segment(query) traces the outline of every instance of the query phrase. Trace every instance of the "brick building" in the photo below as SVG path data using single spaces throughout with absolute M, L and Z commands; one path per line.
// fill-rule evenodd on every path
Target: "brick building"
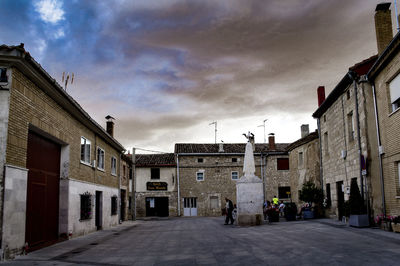
M 225 197 L 230 199 L 236 204 L 236 182 L 243 174 L 243 164 L 245 148 L 245 144 L 230 144 L 226 143 L 216 144 L 201 144 L 177 143 L 175 146 L 175 151 L 177 166 L 177 176 L 179 184 L 178 198 L 179 206 L 178 205 L 179 214 L 185 216 L 217 216 L 221 215 L 221 209 L 225 207 Z M 286 151 L 287 144 L 275 144 L 274 136 L 270 136 L 269 140 L 269 144 L 254 144 L 254 152 L 256 171 L 256 175 L 264 181 L 265 193 L 265 198 L 270 199 L 275 195 L 281 195 L 283 200 L 288 198 L 287 191 L 290 191 L 289 178 L 289 162 L 288 155 Z
M 167 154 L 135 154 L 135 165 L 134 182 L 135 180 L 136 217 L 157 216 L 165 217 L 172 216 L 177 216 L 177 187 L 176 168 L 175 157 L 173 153 Z
M 400 36 L 398 32 L 393 40 L 391 19 L 390 2 L 377 5 L 375 17 L 376 25 L 377 42 L 379 57 L 368 73 L 368 79 L 372 86 L 372 88 L 376 110 L 376 121 L 378 125 L 375 136 L 378 136 L 377 140 L 376 151 L 379 155 L 376 160 L 379 162 L 380 184 L 379 188 L 383 191 L 381 213 L 388 215 L 400 215 L 400 79 L 399 75 L 400 69 Z
M 301 125 L 301 138 L 298 140 L 290 144 L 287 148 L 289 154 L 290 170 L 290 184 L 292 201 L 298 205 L 301 201 L 299 199 L 299 192 L 302 188 L 303 184 L 309 181 L 313 182 L 317 187 L 321 187 L 320 172 L 320 152 L 319 154 L 320 146 L 318 132 L 309 133 L 309 125 Z
M 26 243 L 32 248 L 42 247 L 55 242 L 61 237 L 82 235 L 101 228 L 107 228 L 118 223 L 118 206 L 120 163 L 120 155 L 124 148 L 86 113 L 74 99 L 66 93 L 46 71 L 24 50 L 23 45 L 17 46 L 1 45 L 0 50 L 0 67 L 1 71 L 0 90 L 0 178 L 2 206 L 1 221 L 1 249 L 6 257 L 11 257 L 20 252 Z

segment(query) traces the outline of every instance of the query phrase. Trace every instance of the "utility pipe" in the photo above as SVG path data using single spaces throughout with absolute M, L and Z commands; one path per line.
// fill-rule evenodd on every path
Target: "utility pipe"
M 177 204 L 178 212 L 178 216 L 181 216 L 180 198 L 180 182 L 179 165 L 179 154 L 177 154 L 177 197 L 178 199 Z

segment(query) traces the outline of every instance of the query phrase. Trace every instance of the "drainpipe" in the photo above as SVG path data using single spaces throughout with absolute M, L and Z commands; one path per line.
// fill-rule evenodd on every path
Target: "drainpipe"
M 178 212 L 178 216 L 181 216 L 180 199 L 180 183 L 179 166 L 179 154 L 177 154 L 177 197 L 178 199 L 177 204 Z
M 118 219 L 120 224 L 122 223 L 121 210 L 122 205 L 121 190 L 121 171 L 122 157 L 122 153 L 120 153 L 119 160 L 119 167 L 118 190 L 119 206 L 118 204 L 119 209 L 118 214 Z
M 261 150 L 260 159 L 261 169 L 261 173 L 263 185 L 263 199 L 264 201 L 262 202 L 265 202 L 266 197 L 265 196 L 265 179 L 264 175 L 263 162 L 263 153 Z
M 378 110 L 376 96 L 375 83 L 370 81 L 370 82 L 372 86 L 373 98 L 374 104 L 375 118 L 377 134 L 378 149 L 379 161 L 379 171 L 381 184 L 382 204 L 383 214 L 385 218 L 386 216 L 386 211 L 385 196 L 384 181 L 383 168 L 382 164 L 381 143 L 380 130 L 378 116 Z
M 132 168 L 133 173 L 132 180 L 132 199 L 131 199 L 133 203 L 131 207 L 132 207 L 133 210 L 132 215 L 132 220 L 136 220 L 137 214 L 136 208 L 137 204 L 136 199 L 136 190 L 137 186 L 136 179 L 137 181 L 136 168 L 136 149 L 134 148 L 132 148 L 132 160 L 133 166 L 132 164 L 133 170 Z
M 355 93 L 355 110 L 357 125 L 357 136 L 358 148 L 359 168 L 359 173 L 361 184 L 361 193 L 363 201 L 365 200 L 364 189 L 364 179 L 362 174 L 361 157 L 362 156 L 361 145 L 360 125 L 359 115 L 358 100 L 358 90 L 357 92 L 358 87 L 357 86 L 356 73 L 350 72 L 348 72 L 349 77 L 354 80 L 353 81 Z
M 320 170 L 320 183 L 322 191 L 322 193 L 324 192 L 323 179 L 323 171 L 322 154 L 322 144 L 321 140 L 322 138 L 321 131 L 320 118 L 318 118 L 317 121 L 317 125 L 319 137 L 319 152 Z

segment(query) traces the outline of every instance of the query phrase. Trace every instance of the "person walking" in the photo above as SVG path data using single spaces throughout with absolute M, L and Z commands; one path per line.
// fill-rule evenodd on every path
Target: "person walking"
M 280 216 L 283 217 L 284 217 L 285 205 L 283 201 L 282 200 L 280 206 L 279 204 L 279 208 Z
M 228 225 L 229 223 L 230 220 L 232 225 L 234 221 L 234 220 L 232 216 L 233 209 L 233 205 L 232 201 L 227 198 L 225 198 L 226 202 L 226 211 L 227 213 L 225 221 L 225 225 Z
M 272 200 L 274 205 L 279 205 L 279 200 L 276 196 L 275 194 Z

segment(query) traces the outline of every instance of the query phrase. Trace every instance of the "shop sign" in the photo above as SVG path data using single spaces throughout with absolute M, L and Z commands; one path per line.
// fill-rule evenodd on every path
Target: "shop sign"
M 150 191 L 164 191 L 168 190 L 168 184 L 165 182 L 147 182 L 147 190 Z

